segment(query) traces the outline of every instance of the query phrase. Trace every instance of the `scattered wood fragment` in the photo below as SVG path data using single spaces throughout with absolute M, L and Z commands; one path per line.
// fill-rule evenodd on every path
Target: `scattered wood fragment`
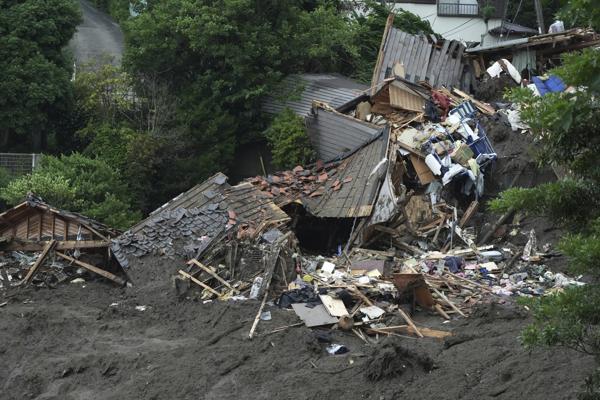
M 268 287 L 266 291 L 265 289 L 265 293 L 263 299 L 259 308 L 256 316 L 254 320 L 248 336 L 250 340 L 251 339 L 253 338 L 254 334 L 260 320 L 261 315 L 267 300 L 269 292 Z
M 466 315 L 451 301 L 441 292 L 438 290 L 434 288 L 431 289 L 455 311 L 461 315 L 461 316 L 466 317 Z
M 280 332 L 284 331 L 292 327 L 295 327 L 304 325 L 304 322 L 298 322 L 300 323 L 296 323 L 279 327 L 267 332 L 260 334 L 260 336 L 264 336 Z
M 424 337 L 424 336 L 416 326 L 410 317 L 400 308 L 398 308 L 398 310 L 400 314 L 407 323 L 409 326 L 413 328 L 415 333 L 420 337 Z
M 434 307 L 437 312 L 444 318 L 447 320 L 449 320 L 451 319 L 449 315 L 442 309 L 441 305 L 437 304 Z
M 469 206 L 463 215 L 459 223 L 459 227 L 462 228 L 469 222 L 472 217 L 477 211 L 479 206 L 479 202 L 475 199 Z

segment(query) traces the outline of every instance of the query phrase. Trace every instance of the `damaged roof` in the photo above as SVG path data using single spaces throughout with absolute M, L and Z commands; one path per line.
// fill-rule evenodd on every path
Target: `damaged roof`
M 325 161 L 330 161 L 343 158 L 347 154 L 363 145 L 379 135 L 383 132 L 385 126 L 380 126 L 374 125 L 317 105 L 312 108 L 311 112 L 306 118 L 307 132 L 311 142 L 317 153 L 318 158 Z
M 257 177 L 247 180 L 272 197 L 275 203 L 281 207 L 293 202 L 299 202 L 304 205 L 308 212 L 315 216 L 325 218 L 342 218 L 365 217 L 370 215 L 374 204 L 376 195 L 382 176 L 379 172 L 386 166 L 384 160 L 387 153 L 389 137 L 389 128 L 385 128 L 381 133 L 370 141 L 346 156 L 343 160 L 325 165 L 318 166 L 311 170 L 299 166 L 290 171 L 279 172 L 267 177 Z
M 255 238 L 267 228 L 276 226 L 289 221 L 289 217 L 266 195 L 247 182 L 231 187 L 227 182 L 227 178 L 223 173 L 218 173 L 202 183 L 179 195 L 150 214 L 150 216 L 126 232 L 114 241 L 112 247 L 113 253 L 124 268 L 128 263 L 126 256 L 131 255 L 139 257 L 152 252 L 169 256 L 179 255 L 188 257 L 198 255 L 226 233 L 236 231 L 239 238 Z
M 39 241 L 46 237 L 53 238 L 62 237 L 62 240 L 66 240 L 70 236 L 76 236 L 80 225 L 84 231 L 82 234 L 89 234 L 105 240 L 110 237 L 114 237 L 118 235 L 119 231 L 111 228 L 97 221 L 78 213 L 57 208 L 47 203 L 41 198 L 29 192 L 24 202 L 0 214 L 0 236 L 14 236 L 23 239 L 31 239 L 34 235 Z M 50 219 L 48 215 L 52 214 L 63 222 L 59 224 L 56 223 L 56 219 Z M 27 226 L 27 232 L 21 232 L 21 226 Z M 36 229 L 31 229 L 31 222 L 36 222 Z M 35 215 L 31 217 L 33 210 Z
M 291 109 L 297 114 L 303 117 L 310 113 L 312 106 L 312 101 L 317 100 L 327 103 L 336 110 L 342 110 L 348 105 L 353 103 L 358 98 L 366 94 L 368 90 L 368 86 L 337 74 L 303 74 L 299 75 L 292 75 L 285 78 L 280 85 L 279 90 L 274 91 L 275 94 L 267 97 L 264 101 L 262 107 L 264 111 L 270 114 L 276 114 L 282 111 L 287 107 Z
M 385 28 L 377 61 L 375 67 L 371 84 L 374 93 L 377 89 L 379 84 L 393 75 L 392 71 L 396 62 L 404 65 L 404 78 L 410 82 L 427 81 L 432 87 L 445 86 L 462 86 L 462 78 L 464 67 L 463 55 L 465 47 L 460 41 L 452 40 L 440 40 L 431 35 L 412 35 L 392 26 L 394 15 L 390 14 Z

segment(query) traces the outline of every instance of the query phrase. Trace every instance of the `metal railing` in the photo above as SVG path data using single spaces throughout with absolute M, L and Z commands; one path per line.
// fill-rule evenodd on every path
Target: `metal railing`
M 438 2 L 437 7 L 437 12 L 438 16 L 475 16 L 479 15 L 479 4 L 465 4 L 446 2 Z
M 11 175 L 16 176 L 27 174 L 32 172 L 37 167 L 38 167 L 42 156 L 41 154 L 23 153 L 0 153 L 0 168 L 6 169 Z

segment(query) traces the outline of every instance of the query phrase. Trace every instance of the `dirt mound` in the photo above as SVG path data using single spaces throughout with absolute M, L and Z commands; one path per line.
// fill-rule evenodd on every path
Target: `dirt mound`
M 415 374 L 425 374 L 431 371 L 434 367 L 434 361 L 428 356 L 417 353 L 399 344 L 392 341 L 388 341 L 376 349 L 367 362 L 366 367 L 366 375 L 369 380 L 376 381 L 402 376 L 407 377 L 409 381 L 413 379 Z
M 488 102 L 501 102 L 505 101 L 503 97 L 506 90 L 510 88 L 516 87 L 519 85 L 507 74 L 503 74 L 496 78 L 490 78 L 489 76 L 478 83 L 475 93 L 475 98 L 481 101 Z

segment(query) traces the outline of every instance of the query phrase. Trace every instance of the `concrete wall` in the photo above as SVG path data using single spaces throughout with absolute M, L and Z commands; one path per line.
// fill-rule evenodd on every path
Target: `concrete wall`
M 437 4 L 395 3 L 394 10 L 402 9 L 413 13 L 424 19 L 429 21 L 434 32 L 438 33 L 448 39 L 476 42 L 481 42 L 481 34 L 486 34 L 484 43 L 491 38 L 491 35 L 487 34 L 486 31 L 501 25 L 501 19 L 489 19 L 487 28 L 483 19 L 479 17 L 443 17 L 437 16 Z M 460 4 L 476 4 L 476 0 L 461 0 Z

